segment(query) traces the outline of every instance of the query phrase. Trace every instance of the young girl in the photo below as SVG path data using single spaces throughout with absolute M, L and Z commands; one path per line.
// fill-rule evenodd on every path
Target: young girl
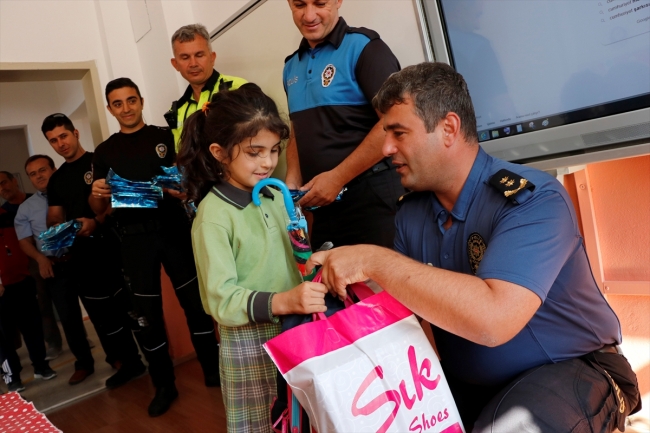
M 281 329 L 278 316 L 289 314 L 307 314 L 326 311 L 324 296 L 328 289 L 320 283 L 302 282 L 292 255 L 290 243 L 285 229 L 288 221 L 281 193 L 269 188 L 261 189 L 261 207 L 252 203 L 251 191 L 260 180 L 270 176 L 277 164 L 282 140 L 288 139 L 289 129 L 279 116 L 275 103 L 254 84 L 245 84 L 235 91 L 220 91 L 204 109 L 193 114 L 185 123 L 181 148 L 177 160 L 184 173 L 184 185 L 188 196 L 198 207 L 192 229 L 192 239 L 203 306 L 217 321 L 221 338 L 220 364 L 221 386 L 226 411 L 228 432 L 271 432 L 270 407 L 276 392 L 276 369 L 262 346 L 268 340 L 278 335 Z

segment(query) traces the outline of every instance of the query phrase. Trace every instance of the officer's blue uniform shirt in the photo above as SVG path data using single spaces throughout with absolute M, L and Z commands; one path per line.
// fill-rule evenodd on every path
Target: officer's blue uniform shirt
M 452 213 L 452 226 L 446 231 L 443 226 L 449 215 L 432 192 L 412 193 L 405 197 L 396 218 L 395 249 L 413 259 L 444 269 L 474 275 L 472 264 L 478 265 L 476 276 L 482 279 L 499 279 L 526 287 L 541 299 L 542 304 L 528 324 L 509 342 L 494 348 L 479 345 L 435 327 L 433 329 L 442 364 L 446 372 L 468 383 L 487 385 L 502 384 L 528 368 L 581 356 L 608 344 L 621 342 L 620 322 L 600 292 L 593 278 L 571 200 L 560 183 L 546 173 L 493 158 L 480 150 Z M 534 191 L 524 190 L 514 196 L 520 204 L 514 203 L 488 183 L 492 175 L 504 168 L 534 183 Z
M 379 119 L 371 104 L 371 100 L 389 75 L 400 70 L 399 62 L 377 33 L 369 29 L 349 27 L 341 16 L 336 25 L 324 41 L 312 49 L 304 38 L 298 50 L 286 59 L 283 74 L 283 81 L 297 144 L 303 182 L 307 182 L 316 175 L 335 168 L 360 144 Z

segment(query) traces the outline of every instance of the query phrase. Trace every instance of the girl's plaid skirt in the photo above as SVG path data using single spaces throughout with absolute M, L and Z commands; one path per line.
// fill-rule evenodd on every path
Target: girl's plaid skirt
M 221 387 L 227 420 L 227 432 L 232 433 L 272 433 L 270 410 L 272 402 L 276 395 L 276 367 L 262 346 L 265 342 L 281 333 L 281 324 L 250 324 L 238 327 L 228 327 L 219 325 L 220 338 L 220 367 Z

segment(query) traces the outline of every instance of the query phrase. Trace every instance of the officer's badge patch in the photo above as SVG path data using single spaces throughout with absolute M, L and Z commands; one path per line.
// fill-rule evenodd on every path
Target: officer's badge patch
M 328 64 L 325 68 L 322 73 L 322 86 L 324 87 L 328 87 L 331 83 L 332 82 L 336 72 L 336 69 L 334 65 L 330 64 Z
M 160 158 L 164 158 L 166 156 L 167 152 L 167 147 L 166 145 L 161 143 L 156 146 L 156 151 L 158 155 Z
M 472 270 L 473 274 L 476 274 L 477 270 L 486 250 L 487 246 L 484 240 L 480 234 L 475 232 L 470 235 L 467 242 L 467 249 L 470 266 Z
M 89 171 L 84 174 L 84 179 L 85 183 L 89 185 L 92 184 L 93 179 L 93 175 L 92 171 Z

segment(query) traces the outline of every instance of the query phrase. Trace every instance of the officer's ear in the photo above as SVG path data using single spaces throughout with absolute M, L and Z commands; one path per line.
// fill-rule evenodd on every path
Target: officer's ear
M 214 143 L 209 146 L 209 150 L 213 157 L 223 164 L 228 157 L 227 153 L 219 144 L 215 143 Z

